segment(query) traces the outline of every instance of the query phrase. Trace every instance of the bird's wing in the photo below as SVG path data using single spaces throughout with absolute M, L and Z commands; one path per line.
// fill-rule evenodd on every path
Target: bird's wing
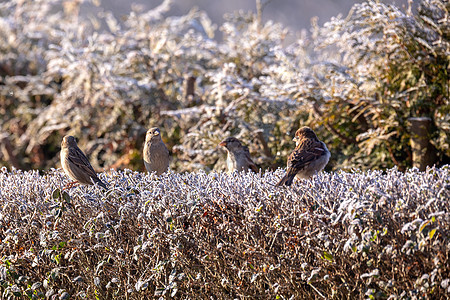
M 259 171 L 259 170 L 255 163 L 252 162 L 254 161 L 250 161 L 251 163 L 250 162 L 249 166 L 253 172 L 258 173 Z
M 81 169 L 87 174 L 91 177 L 97 178 L 97 175 L 86 156 L 84 154 L 78 147 L 70 147 L 68 153 L 67 159 L 73 164 L 80 169 Z
M 316 140 L 306 139 L 301 141 L 294 151 L 291 154 L 288 159 L 288 172 L 297 173 L 308 165 L 313 161 L 314 161 L 327 152 L 323 147 L 321 142 Z
M 164 153 L 168 156 L 170 156 L 170 153 L 167 147 L 164 143 L 165 142 L 160 141 L 163 143 L 164 147 Z M 170 160 L 170 157 L 169 158 Z
M 244 151 L 246 160 L 250 169 L 254 172 L 257 173 L 259 172 L 259 170 L 255 163 L 253 161 L 250 154 L 248 147 L 244 146 L 243 147 Z

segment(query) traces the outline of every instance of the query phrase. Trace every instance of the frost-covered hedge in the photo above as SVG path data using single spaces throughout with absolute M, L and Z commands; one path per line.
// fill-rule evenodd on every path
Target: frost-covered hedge
M 146 299 L 159 296 L 189 299 L 207 299 L 260 298 L 270 299 L 309 298 L 394 298 L 413 297 L 443 299 L 450 294 L 449 232 L 450 226 L 449 203 L 449 167 L 430 169 L 423 173 L 413 170 L 403 173 L 396 170 L 380 171 L 323 173 L 311 180 L 295 183 L 292 188 L 275 188 L 275 184 L 282 174 L 281 170 L 260 174 L 187 173 L 183 174 L 170 173 L 160 177 L 129 171 L 104 173 L 99 176 L 110 185 L 107 191 L 94 187 L 80 186 L 67 191 L 61 191 L 68 179 L 60 170 L 53 170 L 42 176 L 38 172 L 0 171 L 0 254 L 0 288 L 3 299 L 23 295 L 40 298 L 55 296 L 60 299 Z

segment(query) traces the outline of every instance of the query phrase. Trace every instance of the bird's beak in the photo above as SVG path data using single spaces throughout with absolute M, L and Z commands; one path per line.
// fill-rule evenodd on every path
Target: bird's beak
M 228 144 L 224 141 L 221 142 L 217 145 L 224 147 Z
M 159 131 L 155 131 L 154 134 L 156 136 L 160 134 L 160 132 Z

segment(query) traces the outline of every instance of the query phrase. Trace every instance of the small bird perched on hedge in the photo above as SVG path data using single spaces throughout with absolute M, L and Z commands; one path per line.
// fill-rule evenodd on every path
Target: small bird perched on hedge
M 240 142 L 237 138 L 233 137 L 228 137 L 219 144 L 219 146 L 223 146 L 227 151 L 227 163 L 228 173 L 231 173 L 236 170 L 239 171 L 246 171 L 251 170 L 256 173 L 258 172 L 258 168 L 252 160 L 250 156 L 249 149 Z
M 297 131 L 293 140 L 296 142 L 296 147 L 289 157 L 287 164 L 287 173 L 277 184 L 277 186 L 285 185 L 290 186 L 297 175 L 297 178 L 308 179 L 322 170 L 328 162 L 331 155 L 325 144 L 319 140 L 313 130 L 306 126 L 297 130 Z
M 92 185 L 96 183 L 102 187 L 106 189 L 106 185 L 98 178 L 96 173 L 90 163 L 88 159 L 78 146 L 76 141 L 74 137 L 66 135 L 63 139 L 61 145 L 61 151 L 60 155 L 61 159 L 61 164 L 65 172 L 74 182 L 69 183 L 68 186 L 72 187 L 76 183 Z
M 169 164 L 169 151 L 164 143 L 161 138 L 159 128 L 153 127 L 148 130 L 146 134 L 146 138 L 144 146 L 143 154 L 144 162 L 146 169 L 149 173 L 156 172 L 158 176 L 167 171 Z

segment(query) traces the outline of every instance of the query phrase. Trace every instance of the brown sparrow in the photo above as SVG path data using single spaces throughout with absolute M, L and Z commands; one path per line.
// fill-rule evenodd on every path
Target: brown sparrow
M 223 146 L 227 151 L 227 163 L 228 173 L 231 173 L 236 170 L 239 171 L 244 171 L 251 170 L 256 173 L 258 172 L 258 168 L 252 160 L 250 156 L 249 149 L 245 146 L 243 146 L 239 140 L 233 137 L 228 137 L 219 144 L 219 146 Z
M 160 134 L 160 130 L 156 127 L 148 129 L 146 136 L 143 153 L 144 163 L 146 168 L 149 173 L 156 172 L 158 176 L 167 171 L 169 164 L 169 152 L 167 148 L 161 138 Z
M 61 159 L 61 164 L 65 172 L 74 182 L 69 183 L 68 186 L 72 187 L 76 183 L 92 185 L 96 183 L 102 187 L 106 189 L 106 185 L 98 178 L 96 173 L 85 155 L 77 145 L 75 138 L 72 136 L 65 136 L 62 141 L 61 146 L 61 151 L 60 155 Z
M 296 175 L 299 178 L 308 179 L 322 170 L 328 162 L 331 155 L 324 143 L 319 140 L 313 130 L 306 126 L 297 130 L 297 131 L 293 140 L 296 142 L 296 147 L 289 157 L 287 164 L 287 173 L 277 184 L 277 186 L 285 185 L 290 186 Z

